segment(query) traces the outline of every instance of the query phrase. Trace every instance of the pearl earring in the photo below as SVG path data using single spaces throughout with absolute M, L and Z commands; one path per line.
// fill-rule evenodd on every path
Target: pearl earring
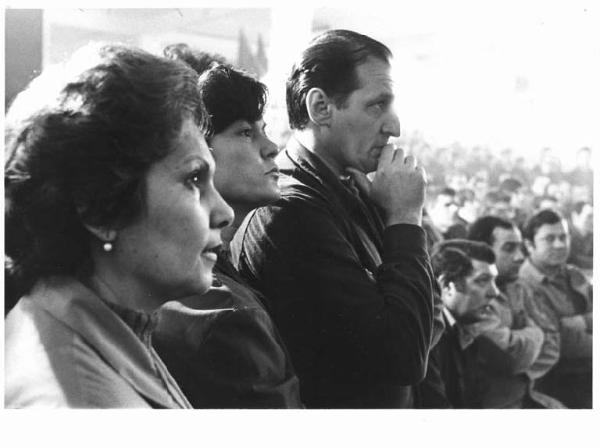
M 112 251 L 113 248 L 113 244 L 110 242 L 105 242 L 103 245 L 103 249 L 105 252 L 109 252 Z

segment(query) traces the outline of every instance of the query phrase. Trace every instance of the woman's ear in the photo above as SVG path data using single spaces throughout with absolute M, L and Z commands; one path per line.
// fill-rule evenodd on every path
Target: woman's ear
M 117 230 L 105 227 L 100 227 L 87 224 L 84 223 L 85 228 L 91 233 L 98 238 L 100 242 L 105 243 L 111 243 L 115 241 L 117 236 Z
M 84 227 L 92 234 L 103 243 L 110 243 L 115 241 L 117 236 L 117 230 L 108 226 L 97 225 L 89 224 L 85 222 L 85 207 L 81 205 L 77 206 L 77 211 Z
M 319 126 L 329 127 L 331 123 L 331 112 L 334 105 L 329 97 L 322 89 L 314 87 L 309 90 L 306 97 L 306 106 L 309 119 L 314 123 Z

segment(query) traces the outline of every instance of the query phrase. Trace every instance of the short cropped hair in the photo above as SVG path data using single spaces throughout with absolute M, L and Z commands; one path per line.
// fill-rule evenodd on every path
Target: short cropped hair
M 501 190 L 497 189 L 492 190 L 487 192 L 484 197 L 485 201 L 491 204 L 496 204 L 501 202 L 510 203 L 511 199 L 509 195 L 505 192 Z
M 509 220 L 495 216 L 487 215 L 477 219 L 470 225 L 467 237 L 467 239 L 474 241 L 480 241 L 492 246 L 494 242 L 493 237 L 493 231 L 498 227 L 508 230 L 516 228 L 516 226 Z
M 266 105 L 268 92 L 266 86 L 248 73 L 234 68 L 221 56 L 192 49 L 186 44 L 175 44 L 165 48 L 164 52 L 168 57 L 185 62 L 200 75 L 200 88 L 202 100 L 210 118 L 211 127 L 208 137 L 219 134 L 236 121 L 243 120 L 253 123 L 262 118 Z
M 303 52 L 299 60 L 294 65 L 286 84 L 286 98 L 289 122 L 292 129 L 304 129 L 309 122 L 309 118 L 305 103 L 308 92 L 313 88 L 321 88 L 334 102 L 337 108 L 341 108 L 350 94 L 360 87 L 356 71 L 356 67 L 365 62 L 370 56 L 388 63 L 392 55 L 391 51 L 383 44 L 367 36 L 351 31 L 337 29 L 324 32 L 314 38 Z
M 509 177 L 501 181 L 499 188 L 500 190 L 508 193 L 514 193 L 524 186 L 523 185 L 522 182 L 517 179 L 512 177 Z
M 91 45 L 75 53 L 68 63 L 46 69 L 15 100 L 7 114 L 7 160 L 5 166 L 6 222 L 6 252 L 11 260 L 11 273 L 19 278 L 19 282 L 30 285 L 40 277 L 60 274 L 73 275 L 89 264 L 91 235 L 83 224 L 125 226 L 144 212 L 146 201 L 145 179 L 149 168 L 171 152 L 185 122 L 190 119 L 204 132 L 206 119 L 197 85 L 197 74 L 183 63 L 156 56 L 136 48 L 122 45 Z
M 205 107 L 210 117 L 211 127 L 211 135 L 219 134 L 236 121 L 243 120 L 253 123 L 261 119 L 263 115 L 267 100 L 267 87 L 262 83 L 244 72 L 225 65 L 218 65 L 203 73 L 199 79 L 200 93 Z
M 450 239 L 436 244 L 432 250 L 431 261 L 433 270 L 436 277 L 442 277 L 445 286 L 452 282 L 459 283 L 472 273 L 473 267 L 471 260 L 473 259 L 485 262 L 491 264 L 495 263 L 495 255 L 493 251 L 486 243 L 462 239 Z
M 561 222 L 564 218 L 561 214 L 553 210 L 549 209 L 545 209 L 538 212 L 529 218 L 526 222 L 523 229 L 523 238 L 532 242 L 533 242 L 535 235 L 540 227 L 546 224 L 555 224 Z
M 229 65 L 229 63 L 224 56 L 214 53 L 210 53 L 194 49 L 185 43 L 179 43 L 175 44 L 171 44 L 164 48 L 163 52 L 164 56 L 170 59 L 179 60 L 186 63 L 199 74 L 199 75 L 216 65 Z

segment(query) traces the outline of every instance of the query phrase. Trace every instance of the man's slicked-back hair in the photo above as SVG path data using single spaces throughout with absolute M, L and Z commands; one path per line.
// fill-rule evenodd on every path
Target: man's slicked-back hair
M 473 267 L 471 260 L 474 259 L 491 264 L 495 263 L 495 255 L 492 249 L 486 243 L 462 239 L 450 239 L 436 244 L 432 250 L 431 261 L 433 270 L 436 277 L 444 277 L 444 285 L 448 285 L 450 282 L 459 283 L 472 273 Z
M 561 222 L 564 218 L 561 214 L 553 210 L 549 209 L 545 209 L 538 212 L 529 218 L 525 224 L 523 231 L 523 238 L 532 242 L 533 242 L 535 235 L 540 227 L 546 224 L 555 224 Z
M 187 64 L 199 74 L 199 75 L 216 65 L 229 65 L 229 63 L 224 56 L 214 53 L 210 53 L 194 49 L 185 43 L 179 43 L 175 44 L 171 44 L 164 48 L 163 53 L 165 57 L 175 60 L 179 60 Z
M 492 246 L 494 242 L 493 237 L 493 230 L 498 227 L 508 230 L 510 230 L 517 227 L 513 223 L 506 219 L 495 216 L 488 215 L 479 218 L 470 225 L 467 237 L 467 239 L 474 241 L 480 241 Z
M 267 100 L 267 86 L 245 72 L 225 65 L 217 65 L 202 74 L 199 80 L 200 93 L 205 107 L 210 117 L 211 125 L 211 131 L 210 135 L 219 134 L 236 121 L 243 120 L 252 123 L 262 119 Z
M 313 88 L 320 88 L 332 99 L 338 108 L 342 107 L 350 93 L 360 87 L 355 68 L 366 61 L 369 56 L 388 63 L 392 55 L 391 51 L 383 44 L 367 36 L 352 31 L 338 29 L 324 32 L 314 38 L 303 52 L 299 60 L 294 65 L 286 84 L 286 98 L 289 122 L 291 129 L 304 129 L 309 122 L 309 118 L 305 103 L 308 91 Z

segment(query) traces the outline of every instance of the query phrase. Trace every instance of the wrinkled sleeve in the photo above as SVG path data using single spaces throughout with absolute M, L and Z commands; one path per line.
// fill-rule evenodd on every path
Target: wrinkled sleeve
M 588 329 L 585 315 L 576 315 L 571 317 L 563 317 L 560 321 L 560 330 L 562 342 L 563 358 L 591 358 L 592 354 L 592 350 L 593 334 Z
M 544 338 L 543 331 L 530 320 L 527 325 L 520 329 L 512 329 L 505 325 L 498 325 L 497 327 L 482 333 L 482 337 L 487 338 L 501 350 L 505 352 L 507 362 L 506 367 L 511 375 L 513 375 L 527 371 L 533 365 L 540 353 Z
M 538 356 L 535 361 L 527 371 L 527 375 L 534 380 L 544 376 L 558 361 L 560 357 L 560 345 L 561 341 L 558 321 L 553 312 L 542 304 L 538 302 L 532 289 L 522 282 L 519 281 L 514 284 L 513 293 L 520 295 L 527 317 L 531 319 L 543 332 L 543 342 Z
M 284 207 L 271 207 L 258 209 L 251 219 L 244 234 L 238 269 L 267 297 L 272 297 L 276 322 L 287 344 L 300 377 L 317 369 L 322 376 L 316 381 L 329 377 L 329 386 L 343 386 L 343 381 L 378 383 L 385 380 L 406 386 L 420 381 L 425 374 L 429 349 L 432 342 L 434 278 L 426 249 L 425 233 L 419 226 L 400 224 L 386 228 L 383 237 L 382 263 L 374 273 L 363 268 L 345 232 L 326 209 L 310 204 L 288 204 Z

